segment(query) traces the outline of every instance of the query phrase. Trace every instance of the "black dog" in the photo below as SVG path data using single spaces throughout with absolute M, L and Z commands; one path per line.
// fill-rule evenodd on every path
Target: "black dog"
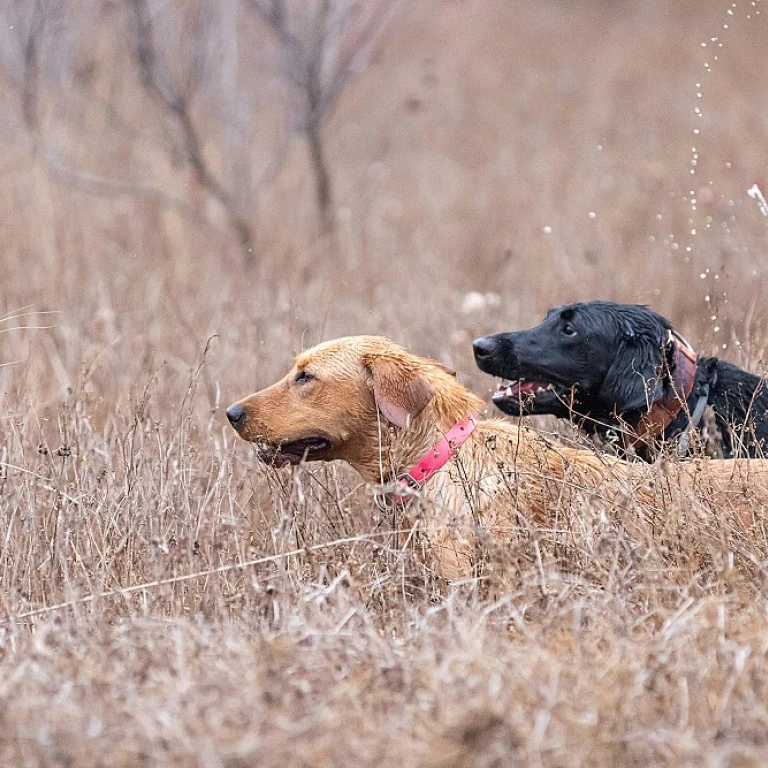
M 698 357 L 667 320 L 645 306 L 601 302 L 570 304 L 550 311 L 541 325 L 529 330 L 485 336 L 473 342 L 475 358 L 481 370 L 504 380 L 492 399 L 499 409 L 511 415 L 546 414 L 577 419 L 586 431 L 610 437 L 612 433 L 622 434 L 623 447 L 632 446 L 648 460 L 661 440 L 678 439 L 685 447 L 692 429 L 701 435 L 702 417 L 710 405 L 722 457 L 768 455 L 768 391 L 765 380 L 717 357 Z

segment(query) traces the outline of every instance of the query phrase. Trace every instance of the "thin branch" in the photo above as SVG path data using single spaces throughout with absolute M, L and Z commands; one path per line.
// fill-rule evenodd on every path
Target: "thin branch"
M 36 140 L 38 129 L 38 99 L 40 56 L 40 39 L 43 33 L 45 22 L 45 15 L 41 6 L 40 0 L 35 0 L 31 12 L 30 29 L 24 45 L 23 55 L 24 65 L 22 80 L 21 104 L 24 121 L 28 129 Z
M 250 0 L 251 9 L 262 19 L 278 38 L 283 56 L 283 63 L 289 79 L 297 87 L 306 88 L 309 65 L 304 46 L 297 36 L 289 29 L 283 0 Z
M 346 86 L 350 83 L 369 66 L 374 52 L 394 23 L 397 15 L 401 12 L 408 0 L 382 0 L 377 10 L 363 32 L 353 53 L 341 70 L 325 88 L 322 101 L 318 106 L 320 113 L 310 118 L 318 120 L 330 109 Z
M 150 184 L 138 182 L 125 182 L 100 176 L 65 165 L 55 158 L 48 158 L 47 163 L 48 171 L 55 177 L 67 183 L 75 184 L 88 193 L 103 196 L 117 196 L 125 194 L 150 198 L 162 206 L 175 210 L 190 219 L 200 221 L 201 217 L 193 207 L 183 200 L 172 195 Z
M 339 67 L 340 42 L 352 21 L 357 4 L 352 3 L 334 17 L 331 0 L 323 0 L 311 21 L 311 42 L 305 44 L 291 28 L 284 0 L 250 0 L 250 6 L 274 34 L 281 49 L 284 73 L 288 81 L 301 90 L 305 99 L 304 114 L 295 126 L 297 133 L 306 135 L 309 144 L 310 158 L 315 179 L 315 192 L 323 230 L 332 228 L 332 182 L 322 137 L 321 122 L 347 85 L 369 66 L 374 51 L 394 22 L 407 0 L 380 0 L 355 43 L 352 55 Z M 322 67 L 329 56 L 332 62 L 331 70 L 337 72 L 327 82 Z
M 280 561 L 285 559 L 342 545 L 366 541 L 372 541 L 377 538 L 390 537 L 394 534 L 407 533 L 409 529 L 401 531 L 374 532 L 356 536 L 343 538 L 306 547 L 302 547 L 283 553 L 252 559 L 247 561 L 227 564 L 216 568 L 176 576 L 94 594 L 31 610 L 23 613 L 5 617 L 0 619 L 0 624 L 9 624 L 13 621 L 18 621 L 48 613 L 89 603 L 100 599 L 123 596 L 152 589 L 157 587 L 175 584 L 263 564 Z
M 171 82 L 159 64 L 155 49 L 152 23 L 146 0 L 128 0 L 133 11 L 136 30 L 136 56 L 144 86 L 157 102 L 173 116 L 181 132 L 186 158 L 201 185 L 224 209 L 230 225 L 237 234 L 239 244 L 248 263 L 252 262 L 255 243 L 255 238 L 249 221 L 239 212 L 237 203 L 233 196 L 217 179 L 205 161 L 199 136 L 191 115 L 188 98 L 175 90 Z

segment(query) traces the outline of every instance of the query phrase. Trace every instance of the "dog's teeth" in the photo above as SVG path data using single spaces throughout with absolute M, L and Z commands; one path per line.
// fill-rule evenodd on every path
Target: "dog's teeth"
M 510 397 L 512 396 L 512 387 L 510 386 L 508 386 L 505 391 L 505 396 Z
M 536 388 L 536 392 L 539 393 L 546 392 L 549 387 L 546 388 L 542 386 L 537 386 Z

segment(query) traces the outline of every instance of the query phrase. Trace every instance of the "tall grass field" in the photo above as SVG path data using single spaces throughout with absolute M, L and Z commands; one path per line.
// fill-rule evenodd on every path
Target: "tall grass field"
M 471 341 L 482 334 L 532 326 L 553 306 L 578 299 L 650 303 L 704 354 L 716 354 L 761 374 L 768 368 L 768 221 L 749 188 L 768 190 L 768 7 L 763 0 L 418 0 L 310 2 L 261 0 L 5 0 L 0 3 L 0 720 L 0 766 L 201 766 L 705 766 L 731 768 L 768 765 L 768 529 L 737 530 L 723 511 L 695 499 L 659 511 L 628 504 L 611 514 L 580 510 L 578 530 L 526 529 L 489 554 L 510 578 L 492 589 L 480 578 L 452 585 L 434 576 L 415 552 L 398 546 L 398 514 L 380 511 L 354 471 L 342 464 L 267 468 L 226 423 L 226 406 L 282 377 L 298 350 L 347 334 L 377 333 L 457 369 L 462 383 L 488 400 L 496 384 L 473 365 Z M 540 418 L 535 427 L 578 440 L 569 426 Z

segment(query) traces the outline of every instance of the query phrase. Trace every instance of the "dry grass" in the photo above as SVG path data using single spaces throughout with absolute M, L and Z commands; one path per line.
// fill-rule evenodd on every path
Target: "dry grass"
M 0 328 L 0 765 L 131 765 L 762 765 L 768 761 L 768 540 L 738 535 L 725 511 L 680 502 L 658 515 L 628 503 L 609 516 L 583 509 L 578 530 L 520 532 L 490 558 L 514 577 L 503 593 L 474 582 L 450 587 L 425 572 L 415 555 L 394 549 L 396 520 L 380 513 L 344 466 L 268 472 L 225 423 L 222 407 L 283 374 L 293 349 L 345 333 L 379 332 L 460 369 L 463 381 L 483 394 L 491 385 L 472 365 L 469 341 L 481 333 L 532 324 L 547 307 L 576 298 L 651 302 L 699 347 L 759 370 L 765 365 L 766 222 L 746 189 L 765 182 L 768 141 L 765 14 L 748 19 L 746 1 L 729 17 L 726 2 L 498 1 L 422 2 L 410 7 L 368 70 L 346 90 L 323 127 L 334 188 L 336 235 L 320 237 L 303 141 L 293 140 L 278 174 L 263 188 L 256 182 L 289 123 L 289 95 L 275 78 L 275 55 L 242 5 L 201 3 L 221 36 L 208 50 L 211 78 L 191 102 L 207 158 L 257 232 L 258 252 L 248 269 L 220 210 L 200 193 L 176 153 L 176 128 L 140 85 L 122 4 L 72 2 L 44 39 L 32 113 L 24 105 L 18 43 L 7 28 L 26 23 L 15 2 L 3 5 L 0 219 L 3 246 Z M 495 291 L 501 302 L 468 315 L 459 311 L 467 290 Z M 176 66 L 194 58 L 183 36 L 166 35 Z M 692 130 L 699 125 L 697 166 L 691 186 Z M 150 187 L 185 203 L 170 208 Z M 91 177 L 128 184 L 109 190 Z M 701 45 L 722 35 L 723 49 Z

